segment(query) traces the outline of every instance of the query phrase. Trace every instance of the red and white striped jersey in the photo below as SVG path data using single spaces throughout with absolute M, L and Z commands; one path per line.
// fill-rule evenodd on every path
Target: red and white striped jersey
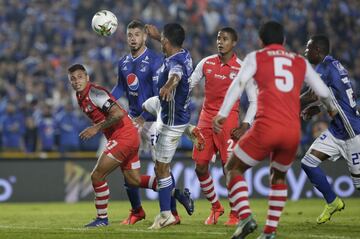
M 108 100 L 111 99 L 116 105 L 116 100 L 107 90 L 100 86 L 95 85 L 89 82 L 87 86 L 82 93 L 76 93 L 77 100 L 79 105 L 82 110 L 92 121 L 95 124 L 105 120 L 108 114 L 108 112 L 104 109 L 108 108 L 110 103 Z M 125 115 L 120 121 L 102 131 L 107 139 L 116 137 L 120 136 L 124 137 L 138 134 L 137 130 L 134 126 L 131 120 L 127 115 L 127 112 L 119 106 Z
M 190 87 L 193 88 L 200 80 L 205 79 L 205 90 L 204 95 L 205 95 L 202 109 L 198 125 L 200 127 L 211 127 L 212 118 L 217 114 L 222 104 L 228 89 L 241 67 L 242 61 L 234 53 L 230 60 L 225 64 L 221 62 L 219 55 L 215 54 L 202 59 L 198 64 L 190 78 Z M 252 112 L 246 116 L 244 121 L 251 123 L 256 111 L 256 84 L 249 82 L 247 92 L 250 104 L 254 102 Z M 232 113 L 239 114 L 239 97 L 231 109 Z
M 219 115 L 226 117 L 229 113 L 233 104 L 237 101 L 243 90 L 247 81 L 253 77 L 257 84 L 259 92 L 258 95 L 258 104 L 257 108 L 256 121 L 266 122 L 270 125 L 276 123 L 285 127 L 300 127 L 299 115 L 300 111 L 300 92 L 303 81 L 305 80 L 318 96 L 325 98 L 329 96 L 329 91 L 306 59 L 299 55 L 285 50 L 284 46 L 277 44 L 271 44 L 261 50 L 252 52 L 246 56 L 243 66 L 229 90 L 219 113 Z

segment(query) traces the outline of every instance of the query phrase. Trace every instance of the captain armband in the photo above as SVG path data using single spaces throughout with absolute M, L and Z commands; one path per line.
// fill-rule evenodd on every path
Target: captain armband
M 109 112 L 109 111 L 114 104 L 116 104 L 116 102 L 114 100 L 110 99 L 108 99 L 103 105 L 101 110 L 104 112 Z

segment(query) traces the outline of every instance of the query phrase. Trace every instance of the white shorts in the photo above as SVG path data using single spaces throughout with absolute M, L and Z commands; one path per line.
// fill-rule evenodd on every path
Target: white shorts
M 346 141 L 335 138 L 330 132 L 331 131 L 327 130 L 321 134 L 313 143 L 309 149 L 307 153 L 308 155 L 312 149 L 323 153 L 330 156 L 329 161 L 335 161 L 342 156 L 347 162 L 348 168 L 351 174 L 360 174 L 360 135 L 358 135 L 353 138 L 346 140 Z
M 155 160 L 164 163 L 170 163 L 175 153 L 180 140 L 183 133 L 188 126 L 188 124 L 184 125 L 174 126 L 170 126 L 163 124 L 161 124 L 159 128 L 159 134 L 157 142 L 155 146 Z
M 155 146 L 158 136 L 157 126 L 157 122 L 145 122 L 143 126 L 140 131 L 141 143 L 140 150 L 144 152 L 150 152 L 152 156 L 153 159 L 155 155 L 154 153 L 155 151 Z
M 158 117 L 160 113 L 161 107 L 160 101 L 158 96 L 154 96 L 149 98 L 142 104 L 143 109 L 144 107 L 146 111 L 153 115 Z

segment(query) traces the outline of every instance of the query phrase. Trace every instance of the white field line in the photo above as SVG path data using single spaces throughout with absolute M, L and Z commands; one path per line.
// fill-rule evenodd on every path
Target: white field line
M 173 234 L 174 233 L 185 234 L 189 233 L 194 234 L 203 234 L 220 235 L 224 235 L 228 234 L 224 232 L 214 232 L 200 231 L 196 232 L 190 231 L 189 232 L 182 230 L 173 231 L 175 230 L 168 231 L 158 230 L 143 229 L 131 228 L 125 229 L 127 228 L 121 228 L 121 231 L 131 232 L 156 233 L 162 233 L 166 234 L 169 233 Z M 93 231 L 91 230 L 96 228 L 84 228 L 70 227 L 60 228 L 40 227 L 36 227 L 18 226 L 4 225 L 0 225 L 0 229 L 21 230 L 53 230 L 74 231 L 84 231 L 82 232 L 89 231 Z M 112 234 L 118 233 L 120 232 L 116 232 L 112 231 L 110 232 L 106 232 Z
M 84 232 L 87 231 L 91 231 L 96 228 L 88 228 L 66 227 L 60 228 L 40 227 L 36 227 L 18 226 L 4 225 L 0 225 L 0 229 L 24 230 L 53 230 L 74 231 Z M 198 234 L 225 235 L 228 233 L 222 232 L 212 232 L 202 231 L 194 232 L 178 231 L 170 230 L 172 231 L 154 230 L 145 229 L 129 228 L 130 229 L 121 228 L 121 231 L 132 232 L 153 233 L 161 233 L 165 234 L 172 233 L 170 234 L 177 233 L 183 234 L 185 233 Z M 322 239 L 320 238 L 329 239 L 353 239 L 353 238 L 345 236 L 325 235 L 320 235 L 306 234 L 308 235 L 303 235 L 302 238 L 317 238 Z M 107 233 L 112 234 L 120 233 L 118 232 L 113 231 L 109 232 L 105 232 Z
M 334 239 L 353 239 L 353 238 L 345 236 L 341 236 L 329 235 L 314 235 L 310 234 L 306 237 L 313 238 L 319 238 Z

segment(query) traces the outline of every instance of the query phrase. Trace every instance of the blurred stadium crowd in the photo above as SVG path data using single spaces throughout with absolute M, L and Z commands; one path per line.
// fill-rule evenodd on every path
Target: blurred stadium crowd
M 140 19 L 146 23 L 151 23 L 161 27 L 166 23 L 177 21 L 185 27 L 187 35 L 185 45 L 191 52 L 195 64 L 203 57 L 216 53 L 215 43 L 217 30 L 224 26 L 232 26 L 238 31 L 239 39 L 237 51 L 239 57 L 243 58 L 246 53 L 258 48 L 257 31 L 260 22 L 270 19 L 278 20 L 285 25 L 288 48 L 299 53 L 303 53 L 308 37 L 316 33 L 325 33 L 331 38 L 333 55 L 341 61 L 349 71 L 358 97 L 360 92 L 360 0 L 305 0 L 301 1 L 281 0 L 121 0 L 115 1 L 77 0 L 0 0 L 0 150 L 5 151 L 21 151 L 25 152 L 46 151 L 87 151 L 96 150 L 99 142 L 99 136 L 87 142 L 80 142 L 78 133 L 90 123 L 79 111 L 67 80 L 67 67 L 76 61 L 86 65 L 93 81 L 107 87 L 110 91 L 116 82 L 117 60 L 128 52 L 125 30 L 127 23 L 134 19 Z M 94 13 L 102 9 L 107 9 L 115 13 L 119 21 L 117 33 L 108 38 L 98 36 L 91 29 L 91 20 Z M 308 122 L 303 124 L 303 137 L 299 152 L 301 154 L 305 148 L 327 125 L 328 120 L 325 115 L 321 115 Z M 200 85 L 193 93 L 193 116 L 192 123 L 196 123 L 203 97 L 202 88 Z M 191 143 L 184 139 L 182 149 L 191 149 Z M 156 43 L 150 41 L 148 46 L 158 49 Z M 246 109 L 246 98 L 242 106 Z

